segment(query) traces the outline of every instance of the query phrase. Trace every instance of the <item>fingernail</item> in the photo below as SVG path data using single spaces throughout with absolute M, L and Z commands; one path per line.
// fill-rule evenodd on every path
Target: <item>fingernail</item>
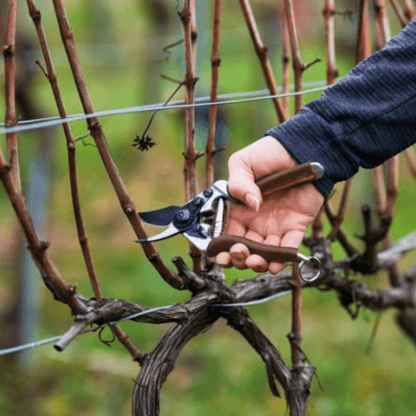
M 247 194 L 245 198 L 246 205 L 248 206 L 255 211 L 259 211 L 260 204 L 257 198 L 252 194 Z

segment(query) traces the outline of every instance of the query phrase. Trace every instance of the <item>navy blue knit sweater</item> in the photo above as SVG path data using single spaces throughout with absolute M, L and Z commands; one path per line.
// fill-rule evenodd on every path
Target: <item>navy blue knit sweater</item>
M 391 39 L 383 50 L 377 52 L 354 68 L 351 72 L 336 84 L 325 91 L 320 98 L 306 105 L 299 114 L 286 122 L 266 132 L 280 141 L 294 158 L 300 163 L 308 161 L 320 162 L 325 168 L 325 176 L 315 184 L 323 195 L 327 196 L 335 183 L 347 179 L 357 172 L 360 166 L 367 168 L 375 167 L 412 144 L 416 141 L 416 20 L 414 20 L 398 35 Z

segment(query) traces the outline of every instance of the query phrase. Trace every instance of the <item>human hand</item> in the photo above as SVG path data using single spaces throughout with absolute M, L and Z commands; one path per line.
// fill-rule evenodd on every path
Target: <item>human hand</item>
M 279 191 L 263 197 L 254 181 L 281 170 L 293 167 L 298 164 L 275 138 L 267 136 L 242 149 L 231 156 L 228 163 L 229 173 L 229 192 L 235 198 L 245 203 L 246 205 L 231 203 L 229 207 L 227 223 L 223 234 L 238 235 L 264 244 L 299 248 L 307 228 L 313 221 L 322 206 L 324 199 L 321 193 L 310 183 Z M 235 267 L 239 269 L 250 268 L 258 273 L 268 271 L 274 275 L 284 268 L 284 263 L 268 262 L 258 255 L 251 255 L 247 247 L 242 244 L 234 244 L 228 252 L 223 252 L 216 255 L 215 262 L 223 267 Z

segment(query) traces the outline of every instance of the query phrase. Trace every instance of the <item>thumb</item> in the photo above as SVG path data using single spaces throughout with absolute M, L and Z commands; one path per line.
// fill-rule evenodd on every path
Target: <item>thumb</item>
M 229 191 L 231 196 L 245 203 L 247 206 L 255 211 L 258 211 L 262 202 L 262 195 L 260 189 L 255 183 L 254 175 L 249 166 L 240 160 L 236 160 L 231 157 L 229 161 Z

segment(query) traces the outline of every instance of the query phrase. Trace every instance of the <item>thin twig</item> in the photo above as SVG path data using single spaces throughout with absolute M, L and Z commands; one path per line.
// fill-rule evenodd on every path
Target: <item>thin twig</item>
M 191 44 L 192 56 L 192 60 L 194 71 L 195 73 L 196 57 L 197 38 L 198 34 L 197 30 L 196 13 L 196 7 L 195 0 L 190 0 L 191 25 Z
M 359 26 L 357 35 L 356 52 L 356 62 L 357 64 L 361 61 L 367 58 L 371 53 L 371 43 L 369 29 L 369 7 L 368 0 L 360 0 L 360 5 Z
M 392 218 L 394 206 L 398 192 L 398 180 L 399 158 L 400 157 L 396 156 L 387 161 L 385 164 L 385 168 L 387 180 L 386 199 L 386 204 L 382 215 Z M 378 48 L 382 49 L 389 40 L 391 36 L 386 13 L 384 0 L 375 0 L 376 12 L 375 16 L 378 35 L 377 37 L 378 41 Z
M 388 218 L 393 218 L 394 207 L 398 193 L 399 169 L 399 156 L 397 155 L 385 162 L 383 167 L 385 172 L 386 180 L 387 184 L 386 189 L 386 196 L 385 205 L 381 215 Z M 378 48 L 382 49 L 389 40 L 391 36 L 386 13 L 384 0 L 375 0 L 376 14 L 375 14 L 377 33 Z M 393 287 L 397 287 L 403 283 L 402 273 L 398 265 L 394 264 L 389 269 L 390 282 Z M 391 238 L 388 232 L 383 241 L 383 248 L 388 250 L 391 246 Z
M 272 96 L 273 95 L 277 95 L 277 85 L 273 73 L 270 61 L 267 55 L 267 49 L 262 42 L 252 10 L 249 0 L 239 0 L 250 34 L 252 38 L 255 49 L 261 63 L 267 85 Z M 280 124 L 286 120 L 282 109 L 277 97 L 272 99 Z
M 414 5 L 411 0 L 404 0 L 405 2 L 405 6 L 404 13 L 408 21 L 408 23 L 414 19 L 416 15 L 416 10 Z
M 327 57 L 327 84 L 332 85 L 334 84 L 338 75 L 338 71 L 335 64 L 335 43 L 334 20 L 334 14 L 335 10 L 334 5 L 334 0 L 326 0 L 323 12 L 325 24 L 326 55 Z
M 404 27 L 408 24 L 408 20 L 404 12 L 401 7 L 397 1 L 398 0 L 390 0 L 390 2 L 399 19 L 402 26 L 403 27 Z
M 281 7 L 282 11 L 280 14 L 283 18 L 281 20 L 282 53 L 282 88 L 281 93 L 285 95 L 288 91 L 289 87 L 290 71 L 289 67 L 290 57 L 290 44 L 288 27 L 287 23 L 287 19 L 285 18 L 284 5 Z M 282 110 L 284 113 L 285 119 L 290 119 L 290 106 L 289 97 L 287 96 L 282 98 Z
M 336 237 L 339 242 L 343 248 L 344 250 L 350 258 L 354 256 L 357 252 L 357 251 L 349 242 L 346 236 L 346 235 L 341 228 L 339 228 Z M 330 202 L 331 201 L 326 201 L 324 205 L 326 214 L 332 226 L 334 226 L 335 222 L 335 214 L 332 212 L 334 211 Z
M 160 110 L 161 109 L 158 109 L 154 111 L 149 120 L 141 137 L 144 138 L 150 127 L 153 121 L 155 116 Z M 166 106 L 183 85 L 184 84 L 183 81 L 180 81 L 179 84 L 172 94 L 170 95 L 163 105 L 164 106 Z
M 323 14 L 325 26 L 325 33 L 326 51 L 327 65 L 326 74 L 327 84 L 330 85 L 334 84 L 338 75 L 338 71 L 336 67 L 335 58 L 335 42 L 334 19 L 335 11 L 334 0 L 326 0 L 323 10 Z M 312 226 L 312 237 L 315 239 L 322 237 L 323 223 L 323 217 L 326 209 L 322 207 L 315 219 Z M 337 226 L 333 226 L 333 230 L 337 229 L 335 233 L 334 231 L 329 238 L 335 237 L 339 229 L 339 225 Z
M 377 209 L 379 213 L 380 214 L 384 212 L 386 208 L 385 184 L 382 166 L 378 166 L 372 170 L 373 174 L 374 184 L 376 192 L 377 205 Z
M 416 178 L 416 157 L 415 157 L 413 149 L 410 147 L 405 150 L 405 154 L 411 173 L 414 178 Z
M 136 235 L 140 239 L 146 239 L 146 234 L 134 204 L 130 197 L 109 150 L 107 142 L 97 117 L 87 118 L 88 127 L 95 142 L 111 182 L 118 197 L 120 204 L 132 227 Z M 86 81 L 82 71 L 71 28 L 65 14 L 62 0 L 53 0 L 55 12 L 60 30 L 61 36 L 83 108 L 86 114 L 91 114 L 95 112 L 86 86 Z M 152 243 L 143 243 L 142 246 L 147 257 L 164 280 L 172 286 L 176 288 L 182 288 L 182 281 L 171 271 L 160 257 Z
M 300 53 L 295 20 L 294 9 L 292 0 L 284 0 L 285 12 L 285 18 L 287 19 L 292 59 L 292 64 L 294 72 L 295 84 L 295 91 L 298 92 L 302 90 L 302 84 L 303 72 L 305 69 L 305 64 L 302 63 L 300 57 Z M 302 96 L 298 94 L 295 98 L 295 112 L 296 114 L 301 110 L 302 106 Z
M 16 114 L 16 104 L 15 100 L 16 82 L 16 65 L 15 61 L 16 49 L 16 32 L 17 10 L 17 0 L 8 0 L 8 16 L 6 28 L 6 35 L 3 47 L 4 66 L 5 86 L 5 125 L 9 127 L 17 125 Z M 8 156 L 11 169 L 11 174 L 19 191 L 21 188 L 17 134 L 15 133 L 8 133 L 6 136 L 7 140 Z
M 384 166 L 387 179 L 387 193 L 385 210 L 382 214 L 388 218 L 393 218 L 395 203 L 398 195 L 399 167 L 399 156 L 397 155 L 387 161 Z M 397 287 L 403 284 L 403 280 L 402 273 L 398 264 L 396 263 L 389 268 L 389 272 L 390 282 L 393 287 Z M 389 249 L 391 246 L 391 238 L 390 234 L 387 234 L 382 243 L 384 249 Z
M 181 80 L 162 74 L 160 76 L 161 78 L 174 83 L 179 84 L 183 84 L 183 80 Z
M 183 27 L 184 41 L 184 47 L 186 72 L 184 78 L 184 82 L 186 89 L 185 103 L 193 106 L 195 98 L 195 85 L 197 81 L 195 74 L 195 36 L 196 30 L 193 23 L 194 9 L 194 4 L 192 0 L 185 0 L 183 10 L 179 14 Z M 184 172 L 185 196 L 187 201 L 196 194 L 198 190 L 196 175 L 196 164 L 197 156 L 195 146 L 194 134 L 195 130 L 195 109 L 193 107 L 185 109 L 185 142 L 183 155 L 184 157 Z M 195 246 L 190 243 L 190 254 L 193 260 L 193 264 L 194 270 L 202 270 L 203 266 L 201 253 Z
M 397 198 L 398 192 L 399 170 L 399 156 L 397 155 L 385 162 L 384 169 L 385 169 L 387 186 L 386 193 L 386 206 L 383 215 L 389 217 L 393 217 L 394 206 Z
M 141 354 L 139 350 L 137 348 L 132 342 L 124 331 L 120 329 L 117 325 L 113 325 L 112 328 L 114 332 L 114 333 L 119 341 L 129 352 L 133 359 L 137 358 Z
M 213 41 L 211 63 L 211 81 L 210 102 L 217 102 L 218 98 L 218 79 L 220 62 L 219 45 L 220 24 L 221 16 L 221 0 L 214 0 Z M 211 106 L 209 116 L 209 130 L 205 153 L 206 155 L 205 178 L 205 187 L 210 187 L 214 181 L 214 165 L 215 145 L 215 137 L 217 118 L 217 106 Z
M 391 36 L 387 15 L 386 8 L 384 0 L 374 0 L 375 14 L 376 39 L 377 49 L 380 49 L 390 40 Z
M 86 234 L 80 204 L 76 165 L 75 142 L 68 123 L 62 124 L 66 140 L 68 153 L 69 175 L 72 201 L 79 243 L 82 251 L 86 267 L 95 296 L 97 300 L 102 300 L 102 294 L 94 268 L 91 254 L 88 243 L 88 238 Z M 50 84 L 53 93 L 60 117 L 65 118 L 67 117 L 56 75 L 53 64 L 44 30 L 41 21 L 41 14 L 34 4 L 33 0 L 27 0 L 29 13 L 34 23 L 41 47 L 46 66 L 46 70 L 42 70 Z
M 351 179 L 349 179 L 345 182 L 341 199 L 339 206 L 338 214 L 333 218 L 332 225 L 333 227 L 329 236 L 328 237 L 329 239 L 334 240 L 338 234 L 341 225 L 344 218 L 347 204 L 348 200 L 349 193 L 351 186 Z
M 184 78 L 184 83 L 186 87 L 185 104 L 193 105 L 195 96 L 195 84 L 197 81 L 194 71 L 195 64 L 192 57 L 192 52 L 193 48 L 192 43 L 192 23 L 191 0 L 184 1 L 184 8 L 179 13 L 183 26 L 184 38 L 184 50 L 186 65 L 186 72 Z M 186 199 L 188 200 L 197 193 L 195 154 L 194 134 L 195 124 L 195 113 L 194 108 L 187 108 L 185 111 L 185 122 L 184 171 Z
M 302 281 L 300 277 L 299 267 L 296 263 L 292 267 L 292 275 L 291 284 L 293 288 L 292 291 L 292 328 L 289 337 L 291 345 L 291 352 L 292 362 L 293 368 L 300 367 L 303 363 L 304 358 L 300 349 L 300 345 L 302 337 L 301 333 L 302 327 Z
M 325 211 L 325 206 L 323 205 L 315 218 L 313 223 L 312 226 L 312 238 L 315 239 L 320 238 L 322 237 L 323 225 L 323 218 Z

